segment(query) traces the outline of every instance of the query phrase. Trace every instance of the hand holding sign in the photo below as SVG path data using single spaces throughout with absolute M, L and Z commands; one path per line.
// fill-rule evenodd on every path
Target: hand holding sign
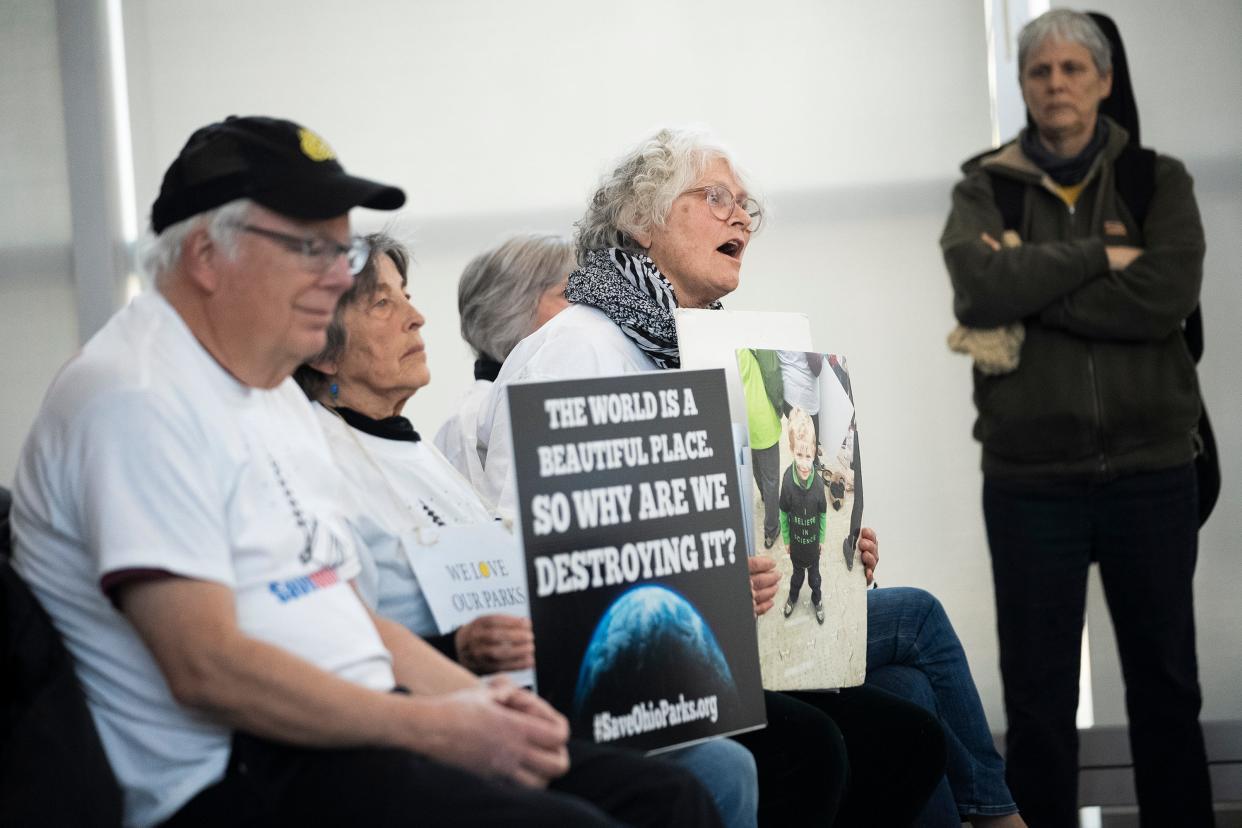
M 867 584 L 872 584 L 874 579 L 874 570 L 878 564 L 879 558 L 879 551 L 878 538 L 874 529 L 865 526 L 861 531 L 858 543 L 858 549 L 864 568 Z
M 534 639 L 529 619 L 499 614 L 488 614 L 472 620 L 458 629 L 454 638 L 459 662 L 475 673 L 481 674 L 528 669 L 534 667 Z
M 533 683 L 533 637 L 528 619 L 529 610 L 521 552 L 516 540 L 495 523 L 442 527 L 433 546 L 412 542 L 406 546 L 407 557 L 440 630 L 445 633 L 456 630 L 454 641 L 460 663 L 478 673 L 508 671 L 515 682 L 525 686 Z

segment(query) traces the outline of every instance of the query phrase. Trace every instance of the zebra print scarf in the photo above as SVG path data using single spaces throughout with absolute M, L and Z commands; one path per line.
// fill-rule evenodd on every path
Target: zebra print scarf
M 583 266 L 570 274 L 565 294 L 569 302 L 592 306 L 602 311 L 645 353 L 662 369 L 681 367 L 675 324 L 672 312 L 678 307 L 673 286 L 646 254 L 626 252 L 618 247 L 588 251 Z M 708 307 L 719 310 L 722 304 L 718 300 Z

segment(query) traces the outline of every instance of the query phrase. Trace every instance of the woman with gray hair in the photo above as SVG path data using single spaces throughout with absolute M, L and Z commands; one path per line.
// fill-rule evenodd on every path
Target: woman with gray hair
M 1200 518 L 1195 463 L 1200 404 L 1195 370 L 1180 326 L 1197 307 L 1205 244 L 1190 177 L 1181 162 L 1142 148 L 1120 39 L 1109 19 L 1058 8 L 1030 21 L 1019 37 L 1019 78 L 1030 124 L 1014 141 L 966 162 L 941 243 L 954 291 L 954 312 L 962 326 L 953 339 L 975 358 L 976 438 L 982 442 L 983 504 L 993 571 L 1007 729 L 1008 784 L 1033 825 L 1076 825 L 1078 777 L 1076 711 L 1088 570 L 1098 561 L 1124 675 L 1138 801 L 1143 825 L 1211 825 L 1211 794 L 1199 713 L 1192 586 Z
M 736 289 L 745 248 L 762 219 L 762 206 L 748 194 L 727 152 L 701 131 L 664 129 L 638 146 L 603 179 L 577 229 L 575 241 L 578 268 L 570 275 L 565 294 L 571 306 L 516 346 L 497 377 L 502 383 L 523 380 L 601 376 L 680 366 L 672 311 L 678 307 L 720 308 L 719 299 Z M 477 440 L 485 471 L 483 496 L 511 514 L 515 496 L 508 472 L 512 454 L 509 441 L 507 408 L 495 388 L 481 414 Z
M 515 235 L 475 257 L 466 266 L 459 281 L 458 304 L 462 337 L 475 351 L 474 383 L 457 404 L 456 413 L 442 425 L 433 440 L 449 461 L 481 492 L 486 492 L 485 479 L 476 438 L 478 412 L 505 359 L 520 340 L 532 333 L 568 305 L 564 295 L 566 279 L 574 263 L 572 243 L 564 237 L 548 234 Z
M 479 419 L 478 441 L 490 490 L 502 513 L 514 513 L 515 497 L 509 475 L 512 453 L 505 386 L 512 382 L 596 377 L 680 367 L 674 312 L 677 307 L 720 308 L 720 299 L 737 288 L 744 253 L 763 219 L 763 209 L 725 149 L 700 131 L 664 129 L 642 142 L 606 174 L 576 229 L 578 268 L 569 275 L 566 297 L 571 305 L 516 346 L 506 360 Z M 871 687 L 854 687 L 835 693 L 765 693 L 768 728 L 734 737 L 754 753 L 759 772 L 761 824 L 906 825 L 913 822 L 945 771 L 945 741 L 936 719 L 922 709 Z M 779 577 L 771 557 L 749 558 L 754 609 L 757 615 L 771 608 Z M 869 577 L 878 553 L 874 532 L 868 528 L 858 547 Z M 852 776 L 847 797 L 844 786 L 847 775 Z

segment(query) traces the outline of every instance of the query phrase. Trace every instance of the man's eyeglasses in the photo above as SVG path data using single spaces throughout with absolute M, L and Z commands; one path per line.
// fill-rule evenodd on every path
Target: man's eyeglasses
M 236 223 L 235 227 L 240 230 L 264 237 L 279 244 L 291 252 L 299 254 L 306 260 L 311 270 L 322 275 L 328 272 L 339 257 L 345 256 L 351 275 L 357 275 L 365 266 L 370 256 L 371 246 L 363 237 L 354 236 L 348 246 L 319 237 L 300 237 L 246 223 Z
M 722 221 L 728 221 L 732 215 L 737 199 L 729 189 L 721 185 L 713 184 L 687 190 L 682 195 L 703 192 L 709 208 L 715 217 Z M 752 232 L 758 230 L 763 218 L 761 207 L 755 199 L 748 197 L 740 203 L 743 210 L 750 218 L 750 228 Z

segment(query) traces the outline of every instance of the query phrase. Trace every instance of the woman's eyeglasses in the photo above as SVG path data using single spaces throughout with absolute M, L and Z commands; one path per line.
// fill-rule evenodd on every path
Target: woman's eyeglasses
M 682 195 L 702 192 L 713 215 L 721 221 L 729 221 L 738 202 L 734 194 L 727 188 L 718 184 L 712 184 L 686 190 Z M 748 196 L 740 203 L 743 210 L 750 218 L 750 228 L 752 232 L 758 230 L 762 220 L 762 211 L 758 201 Z

